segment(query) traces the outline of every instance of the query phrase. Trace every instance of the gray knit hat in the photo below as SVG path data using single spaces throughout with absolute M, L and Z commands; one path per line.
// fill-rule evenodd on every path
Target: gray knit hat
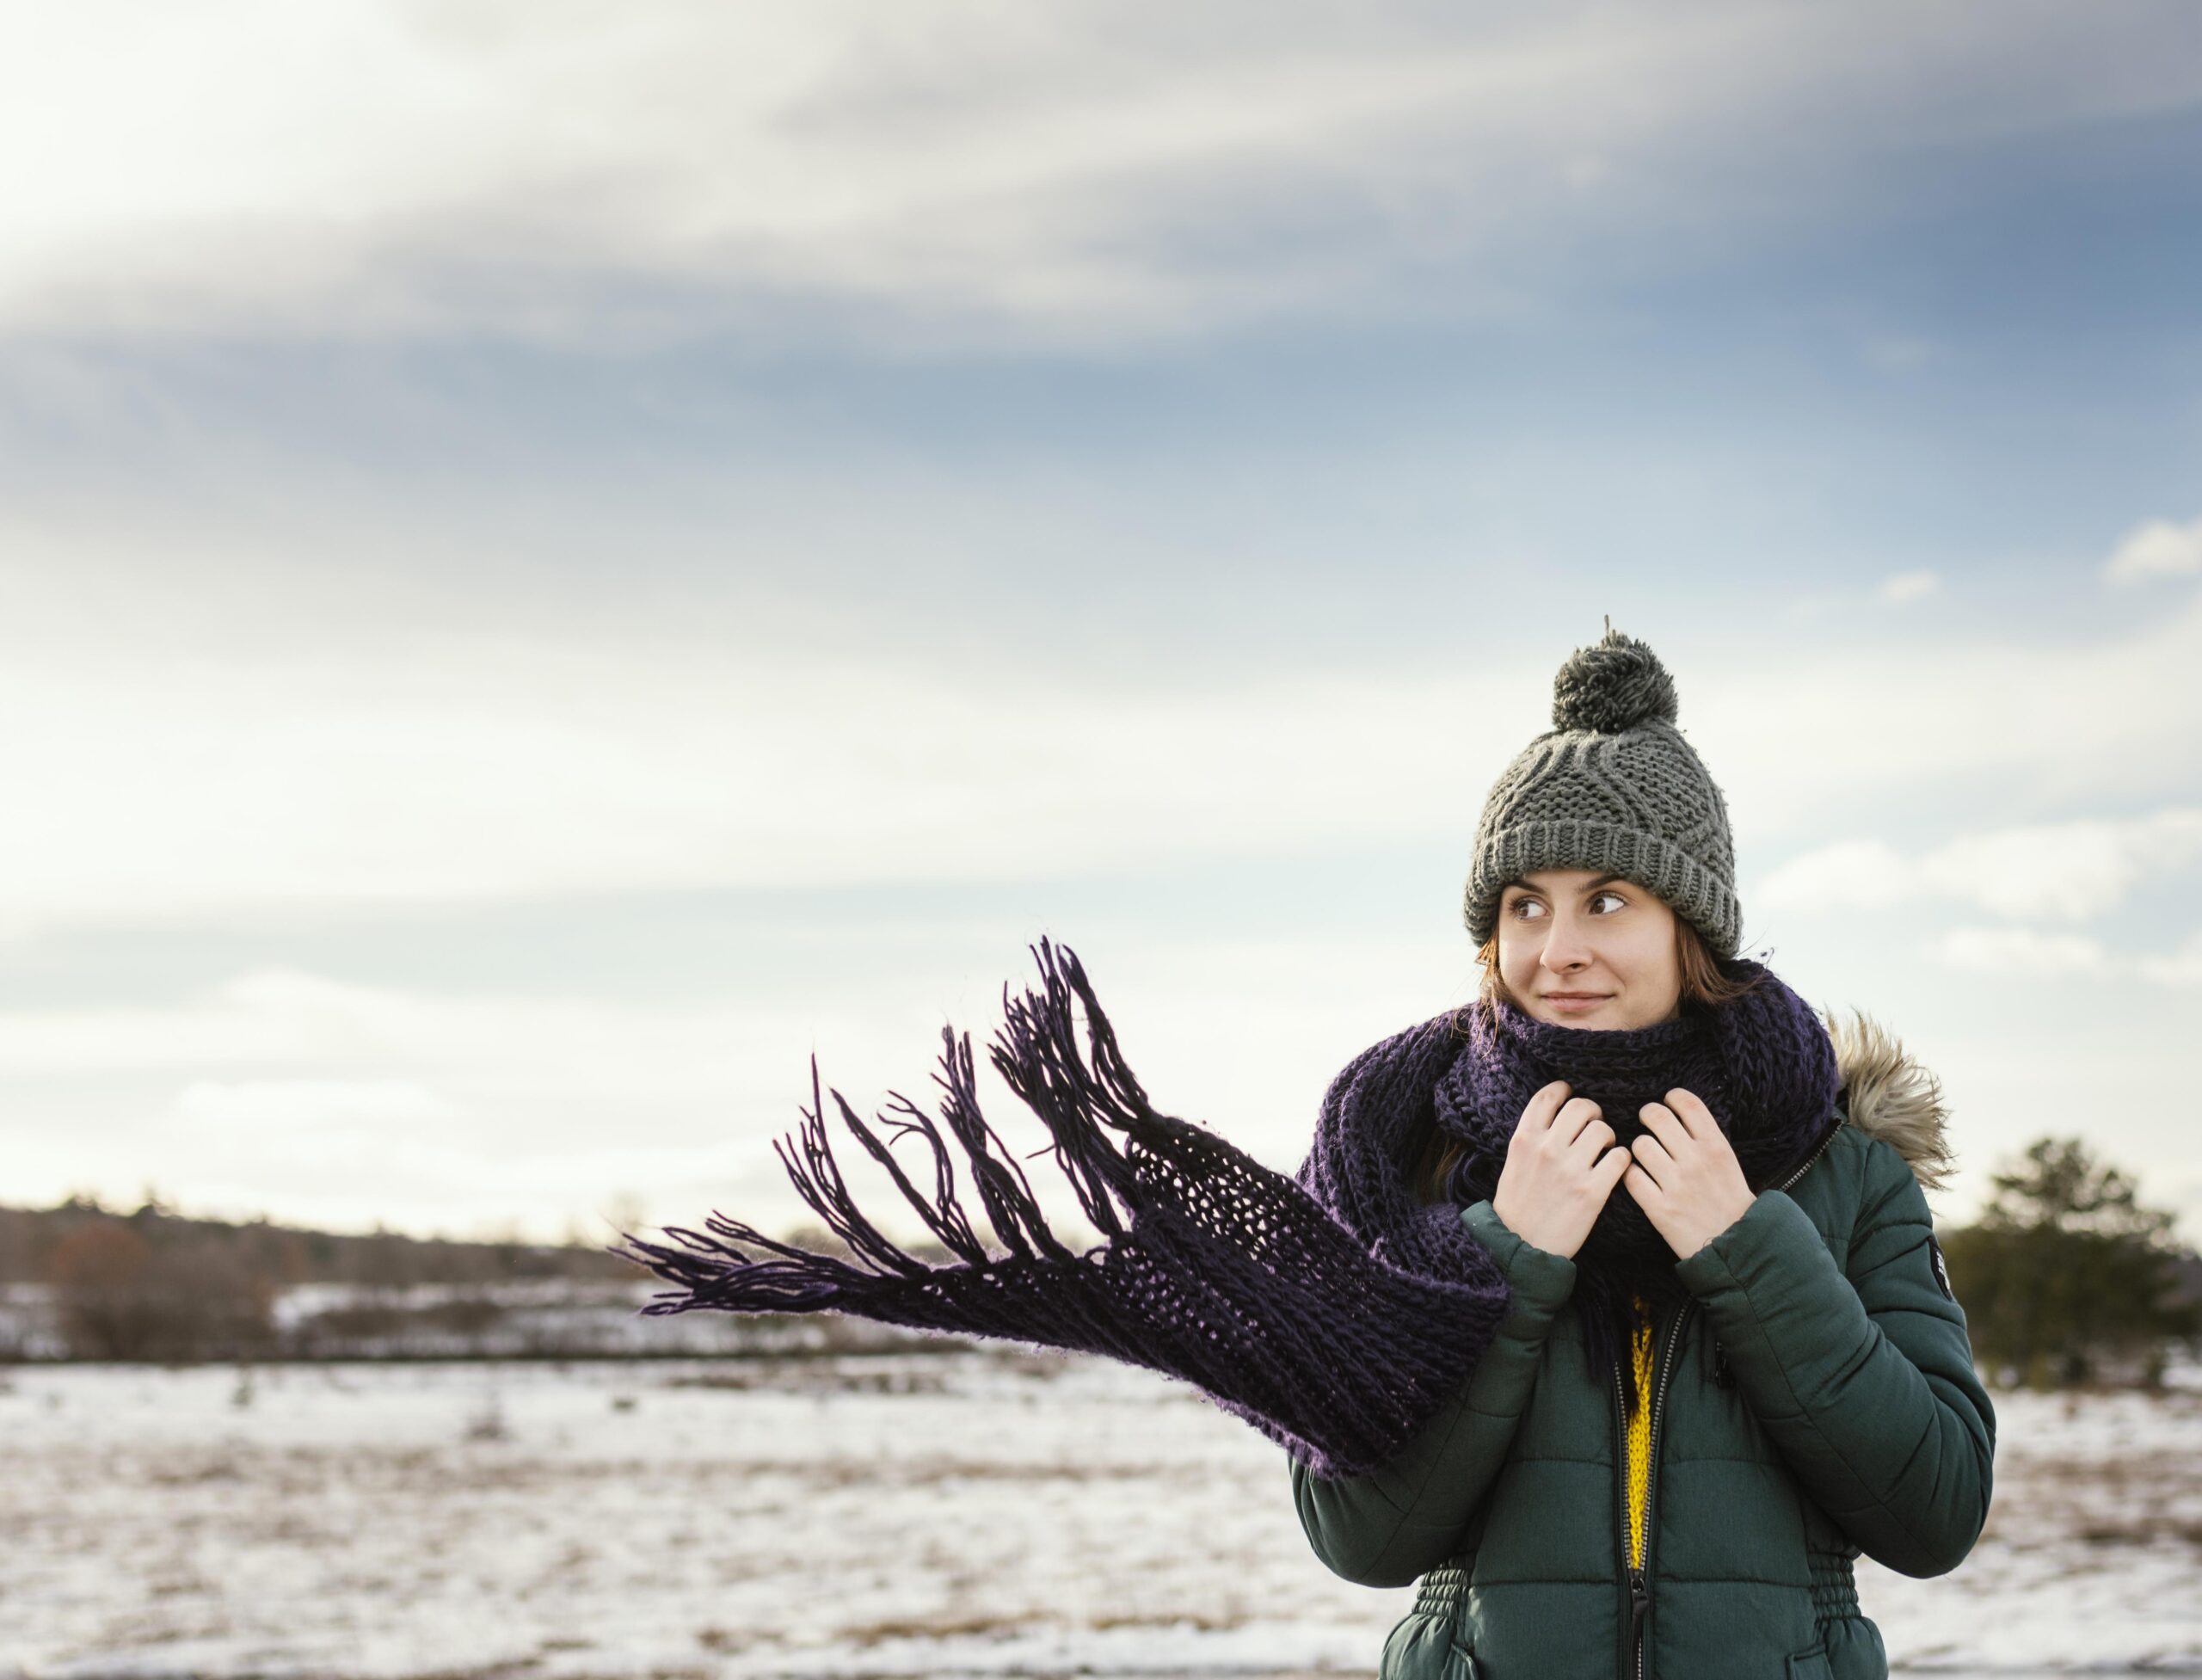
M 1695 927 L 1715 956 L 1735 957 L 1742 938 L 1730 822 L 1722 794 L 1676 725 L 1678 706 L 1674 680 L 1648 646 L 1609 627 L 1602 641 L 1572 653 L 1556 674 L 1552 729 L 1531 741 L 1492 786 L 1478 825 L 1463 906 L 1467 929 L 1479 947 L 1492 936 L 1504 884 L 1520 875 L 1546 869 L 1587 868 L 1625 877 L 1654 893 Z

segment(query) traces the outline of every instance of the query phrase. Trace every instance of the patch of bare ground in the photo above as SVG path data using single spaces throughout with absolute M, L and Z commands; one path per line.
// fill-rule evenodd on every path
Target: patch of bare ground
M 1167 1482 L 1175 1477 L 1173 1468 L 1150 1463 L 1077 1461 L 1036 1464 L 942 1457 L 910 1460 L 826 1461 L 797 1468 L 797 1472 L 807 1484 L 823 1488 L 862 1485 L 921 1487 L 949 1482 L 1002 1484 L 1130 1481 L 1149 1483 Z
M 729 1392 L 820 1393 L 896 1395 L 939 1394 L 947 1391 L 949 1373 L 907 1369 L 862 1369 L 799 1364 L 789 1367 L 737 1367 L 706 1372 L 683 1374 L 667 1379 L 662 1386 L 667 1388 Z
M 1105 1613 L 1088 1618 L 1086 1625 L 1097 1631 L 1131 1628 L 1184 1628 L 1204 1634 L 1228 1631 L 1246 1624 L 1247 1618 L 1239 1614 L 1179 1611 L 1168 1613 L 1142 1614 L 1135 1612 Z
M 2042 1549 L 2075 1539 L 2095 1548 L 2174 1543 L 2202 1549 L 2202 1457 L 2187 1454 L 2153 1454 L 2125 1457 L 2099 1455 L 2063 1457 L 2033 1453 L 2014 1455 L 1997 1466 L 1997 1480 L 1986 1532 L 2018 1550 Z
M 843 1630 L 840 1638 L 859 1647 L 869 1647 L 895 1640 L 935 1640 L 956 1638 L 1008 1638 L 1036 1625 L 1032 1616 L 971 1615 L 900 1618 L 868 1622 Z

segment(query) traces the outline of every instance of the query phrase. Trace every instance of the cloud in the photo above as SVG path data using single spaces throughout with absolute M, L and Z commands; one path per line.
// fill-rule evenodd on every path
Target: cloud
M 392 0 L 212 0 L 189 12 L 144 1 L 41 12 L 36 36 L 0 52 L 1 322 L 23 331 L 603 334 L 846 307 L 1086 333 L 1154 332 L 1382 291 L 1384 272 L 1451 250 L 1510 308 L 1535 292 L 1505 267 L 1593 218 L 1635 262 L 1670 216 L 1697 230 L 1719 195 L 1765 219 L 1801 164 L 1813 169 L 1812 217 L 1839 213 L 1830 141 L 1871 132 L 1878 157 L 2160 109 L 2194 96 L 2193 58 L 2161 32 L 2101 29 L 2064 8 L 2027 4 L 1999 14 L 1997 53 L 1981 55 L 1976 20 L 1874 0 L 1836 15 L 1738 1 L 1655 16 L 1574 5 L 1486 15 L 1424 8 L 1061 3 L 1038 9 L 963 0 L 885 9 L 832 0 L 797 7 L 545 7 L 509 0 L 427 9 Z
M 165 1006 L 0 1012 L 0 1088 L 37 1091 L 40 1101 L 0 1104 L 0 1136 L 18 1200 L 89 1187 L 126 1198 L 151 1183 L 187 1209 L 450 1230 L 507 1220 L 548 1237 L 631 1193 L 659 1220 L 695 1220 L 718 1206 L 771 1228 L 808 1217 L 772 1149 L 810 1100 L 809 1054 L 817 1049 L 821 1078 L 868 1117 L 896 1090 L 932 1107 L 942 1017 L 909 1000 L 943 990 L 941 971 L 889 961 L 867 940 L 868 967 L 831 982 L 831 1006 L 723 996 L 673 1000 L 445 992 L 362 984 L 295 969 L 257 969 Z M 1457 928 L 1437 925 L 1414 943 L 1292 935 L 1263 941 L 1137 939 L 1084 952 L 1127 1055 L 1166 1109 L 1215 1129 L 1282 1172 L 1297 1166 L 1323 1086 L 1351 1054 L 1407 1020 L 1473 994 L 1472 961 Z M 981 1002 L 949 1018 L 972 1037 L 982 1111 L 1020 1154 L 1043 1145 L 1046 1133 L 990 1065 L 1001 983 L 1032 978 L 1006 940 L 971 986 Z M 841 1129 L 829 1101 L 829 1128 L 861 1205 L 906 1235 L 920 1229 L 889 1182 Z M 1043 1160 L 1031 1173 L 1049 1216 L 1075 1223 L 1075 1192 Z M 907 1169 L 925 1160 L 914 1139 L 895 1148 Z
M 1753 896 L 1770 908 L 1818 910 L 1852 908 L 1881 908 L 1904 902 L 1920 890 L 1919 867 L 1885 842 L 1869 839 L 1834 841 L 1791 858 L 1768 876 Z
M 59 539 L 9 546 L 10 604 L 0 644 L 0 785 L 37 791 L 0 824 L 0 932 L 370 915 L 388 907 L 550 902 L 580 895 L 981 879 L 1012 881 L 1366 846 L 1464 844 L 1489 778 L 1541 726 L 1553 660 L 1522 649 L 1461 665 L 1391 660 L 1243 671 L 1097 667 L 1057 672 L 1023 646 L 935 662 L 921 641 L 883 649 L 812 645 L 683 593 L 679 611 L 614 616 L 587 592 L 515 600 L 500 579 L 372 605 L 373 569 L 163 568 Z M 1998 830 L 1920 858 L 1864 850 L 1806 852 L 1775 873 L 1774 902 L 1890 902 L 1927 890 L 2012 914 L 2055 914 L 2082 873 L 2125 890 L 2137 866 L 2192 845 L 2193 743 L 2202 733 L 2202 599 L 2104 637 L 2032 646 L 1960 626 L 1925 656 L 1860 634 L 1755 641 L 1719 625 L 1678 626 L 1658 643 L 1685 685 L 1682 723 L 1725 789 L 1744 858 L 1790 835 L 1840 836 L 1862 808 L 1893 811 L 1922 799 L 2149 809 L 2157 819 Z
M 2137 885 L 2154 874 L 2181 867 L 2202 854 L 2202 807 L 2179 807 L 2131 819 L 2089 819 L 1961 835 L 1914 858 L 1879 840 L 1842 840 L 1813 849 L 1783 864 L 1767 877 L 1759 893 L 1770 906 L 1818 911 L 1884 908 L 1922 898 L 1960 902 L 2014 918 L 2087 919 L 2117 905 Z
M 2202 986 L 2202 931 L 2190 936 L 2170 953 L 2115 953 L 2094 937 L 2020 927 L 1953 929 L 1933 945 L 1931 953 L 1946 966 L 1963 971 L 1997 976 L 2033 979 L 2083 978 L 2098 980 L 2116 977 L 2151 985 L 2181 987 Z
M 1894 644 L 1878 634 L 1800 636 L 1744 656 L 1729 629 L 1707 634 L 1703 654 L 1670 636 L 1660 650 L 1687 683 L 1681 723 L 1726 791 L 1740 845 L 1764 845 L 1782 836 L 1855 829 L 1861 807 L 1892 814 L 1922 801 L 2019 803 L 2033 808 L 2146 807 L 2193 799 L 2193 742 L 2202 735 L 2202 596 L 2180 601 L 2128 631 L 2107 636 L 2022 640 L 1977 625 L 1958 626 L 1928 648 Z
M 1891 575 L 1883 581 L 1877 591 L 1877 598 L 1885 604 L 1904 605 L 1922 599 L 1936 592 L 1941 582 L 1937 573 L 1927 570 L 1916 570 Z
M 1318 675 L 1270 678 L 1214 692 L 1146 687 L 1024 692 L 823 656 L 799 664 L 662 662 L 540 648 L 476 653 L 388 678 L 329 659 L 188 670 L 0 669 L 0 710 L 56 723 L 0 739 L 0 780 L 49 791 L 0 826 L 0 917 L 21 931 L 87 923 L 193 921 L 251 909 L 362 914 L 384 905 L 494 902 L 588 894 L 956 878 L 1023 879 L 1237 852 L 1274 855 L 1458 823 L 1465 795 L 1424 796 L 1430 748 L 1405 720 L 1461 718 L 1448 749 L 1502 762 L 1522 729 L 1497 702 L 1495 674 L 1346 682 Z M 1549 680 L 1522 674 L 1516 702 Z
M 2063 977 L 2099 975 L 2106 966 L 2106 955 L 2101 943 L 2089 936 L 2046 932 L 2027 927 L 1966 928 L 1951 930 L 1934 945 L 1934 954 L 1945 965 L 1965 972 L 2030 977 Z
M 292 969 L 245 971 L 195 996 L 169 1004 L 9 1012 L 0 1015 L 0 1074 L 60 1077 L 130 1072 L 250 1071 L 236 1079 L 195 1079 L 184 1086 L 176 1112 L 195 1123 L 253 1126 L 290 1114 L 369 1123 L 430 1120 L 495 1098 L 561 1105 L 732 1101 L 746 1089 L 729 1072 L 747 1055 L 771 1055 L 783 1077 L 802 1064 L 799 1046 L 840 1022 L 790 1015 L 743 1000 L 627 1003 L 590 997 L 440 992 L 360 984 Z M 312 1073 L 267 1072 L 310 1067 Z
M 800 1015 L 748 999 L 614 1000 L 596 997 L 444 992 L 367 985 L 290 969 L 258 969 L 173 1003 L 95 1008 L 19 1009 L 0 1013 L 0 1082 L 39 1094 L 37 1109 L 15 1100 L 1 1123 L 20 1199 L 93 1185 L 125 1197 L 152 1182 L 188 1209 L 458 1231 L 495 1218 L 552 1237 L 617 1193 L 633 1193 L 673 1218 L 740 1191 L 770 1224 L 798 1212 L 770 1145 L 808 1099 L 807 1054 L 819 1042 L 836 1048 L 823 1071 L 864 1109 L 864 1052 L 891 1050 L 897 1074 L 921 1073 L 929 1035 L 913 1030 L 906 1011 L 823 1008 Z
M 2104 575 L 2113 584 L 2130 584 L 2164 577 L 2190 575 L 2202 571 L 2202 518 L 2182 526 L 2165 520 L 2152 520 L 2136 528 L 2123 539 L 2104 567 Z
M 232 1081 L 198 1080 L 186 1086 L 176 1098 L 175 1113 L 184 1121 L 212 1132 L 248 1136 L 262 1141 L 274 1135 L 310 1131 L 325 1134 L 329 1128 L 435 1128 L 464 1118 L 464 1107 L 415 1082 L 405 1080 L 265 1079 Z

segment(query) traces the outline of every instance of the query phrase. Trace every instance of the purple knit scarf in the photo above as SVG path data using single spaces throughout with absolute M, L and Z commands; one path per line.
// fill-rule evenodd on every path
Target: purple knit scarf
M 1739 1001 L 1633 1032 L 1547 1027 L 1506 1009 L 1449 1011 L 1363 1049 L 1331 1082 L 1307 1158 L 1294 1178 L 1276 1172 L 1199 1126 L 1155 1111 L 1129 1070 L 1074 953 L 1041 941 L 1042 989 L 1006 1004 L 989 1060 L 1049 1130 L 1056 1162 L 1102 1242 L 1079 1252 L 1050 1231 L 1020 1166 L 977 1108 L 969 1037 L 944 1028 L 937 1121 L 895 1093 L 885 1126 L 923 1142 L 930 1193 L 914 1183 L 885 1140 L 832 1091 L 840 1118 L 953 1259 L 932 1265 L 889 1242 L 857 1209 L 828 1147 L 814 1057 L 812 1103 L 799 1134 L 776 1145 L 796 1189 L 841 1240 L 846 1257 L 809 1252 L 715 1213 L 701 1231 L 671 1227 L 662 1244 L 629 1235 L 619 1251 L 671 1284 L 644 1311 L 843 1312 L 885 1322 L 1107 1355 L 1190 1382 L 1326 1477 L 1366 1473 L 1389 1460 L 1468 1379 L 1505 1314 L 1509 1291 L 1494 1262 L 1459 1219 L 1459 1203 L 1489 1194 L 1528 1094 L 1562 1075 L 1596 1101 L 1624 1142 L 1641 1129 L 1635 1108 L 1680 1084 L 1703 1097 L 1733 1142 L 1752 1187 L 1762 1188 L 1804 1160 L 1830 1124 L 1837 1079 L 1831 1043 L 1812 1012 L 1770 973 L 1746 962 L 1722 968 L 1758 983 Z M 1578 1258 L 1593 1350 L 1613 1347 L 1610 1307 L 1631 1288 L 1657 1303 L 1672 1295 L 1671 1258 L 1625 1191 L 1615 1191 Z M 1435 1126 L 1468 1143 L 1445 1202 L 1425 1205 L 1411 1178 Z M 991 1247 L 977 1233 L 957 1180 L 958 1154 L 994 1236 Z
M 1678 1086 L 1702 1098 L 1726 1135 L 1750 1186 L 1757 1191 L 1781 1180 L 1824 1137 L 1840 1083 L 1828 1030 L 1802 999 L 1764 967 L 1740 959 L 1720 965 L 1726 977 L 1750 982 L 1744 995 L 1717 1006 L 1687 1002 L 1676 1019 L 1633 1031 L 1578 1029 L 1542 1022 L 1510 1006 L 1479 1003 L 1464 1012 L 1468 1043 L 1434 1089 L 1436 1125 L 1467 1146 L 1447 1182 L 1448 1200 L 1461 1206 L 1493 1196 L 1515 1124 L 1535 1092 L 1554 1080 L 1567 1080 L 1573 1095 L 1593 1100 L 1624 1148 L 1646 1130 L 1639 1111 Z M 1578 1253 L 1574 1302 L 1584 1331 L 1591 1372 L 1602 1383 L 1619 1363 L 1633 1403 L 1633 1363 L 1617 1360 L 1618 1350 L 1636 1324 L 1657 1322 L 1688 1296 L 1675 1272 L 1677 1258 L 1630 1192 L 1616 1185 Z

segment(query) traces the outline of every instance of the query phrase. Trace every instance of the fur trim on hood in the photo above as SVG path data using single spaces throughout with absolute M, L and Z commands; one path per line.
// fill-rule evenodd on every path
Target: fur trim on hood
M 1850 1123 L 1867 1135 L 1887 1142 L 1904 1158 L 1925 1191 L 1941 1189 L 1954 1165 L 1947 1136 L 1947 1117 L 1939 1078 L 1913 1057 L 1889 1031 L 1859 1011 L 1845 1022 L 1830 1010 L 1820 1011 L 1833 1041 L 1842 1080 L 1841 1099 Z

